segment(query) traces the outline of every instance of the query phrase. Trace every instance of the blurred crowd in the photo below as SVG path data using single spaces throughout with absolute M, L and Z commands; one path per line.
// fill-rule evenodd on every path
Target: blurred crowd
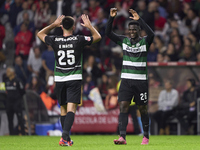
M 138 13 L 154 31 L 156 35 L 154 41 L 151 46 L 148 55 L 148 61 L 151 62 L 190 61 L 200 61 L 200 45 L 199 41 L 200 29 L 199 21 L 200 7 L 200 0 L 195 1 L 193 0 L 172 0 L 174 1 L 166 0 L 73 0 L 46 0 L 42 1 L 36 0 L 6 0 L 0 9 L 1 18 L 0 31 L 0 52 L 1 62 L 6 61 L 2 45 L 11 39 L 5 39 L 6 31 L 5 26 L 10 26 L 13 34 L 13 40 L 15 44 L 15 58 L 14 65 L 18 76 L 26 86 L 26 88 L 32 88 L 40 92 L 46 87 L 40 88 L 41 84 L 39 80 L 44 79 L 44 86 L 48 81 L 48 77 L 53 75 L 54 65 L 54 57 L 52 48 L 45 45 L 36 37 L 38 30 L 50 24 L 61 14 L 74 16 L 76 23 L 76 29 L 74 34 L 90 35 L 90 31 L 81 26 L 81 14 L 87 14 L 95 27 L 100 33 L 103 38 L 100 42 L 92 46 L 85 48 L 84 55 L 84 63 L 83 67 L 84 75 L 84 83 L 89 85 L 84 87 L 84 92 L 87 96 L 89 89 L 97 85 L 102 93 L 108 87 L 104 85 L 103 86 L 105 78 L 119 78 L 122 59 L 122 49 L 105 36 L 105 30 L 110 8 L 115 6 L 118 10 L 118 13 L 113 25 L 113 29 L 116 33 L 128 36 L 128 32 L 127 25 L 130 20 L 128 10 L 131 8 L 135 9 Z M 62 29 L 56 28 L 49 34 L 54 34 L 58 35 L 62 34 Z M 146 34 L 144 30 L 141 31 L 141 36 L 145 36 Z M 111 79 L 106 82 L 111 81 L 115 79 Z
M 128 10 L 131 8 L 135 10 L 154 31 L 156 35 L 153 42 L 150 47 L 147 58 L 148 62 L 160 62 L 183 61 L 200 61 L 200 10 L 200 0 L 7 0 L 1 5 L 0 12 L 0 63 L 3 64 L 6 60 L 5 54 L 10 50 L 5 48 L 10 41 L 15 42 L 14 51 L 14 58 L 13 65 L 17 76 L 23 83 L 26 89 L 32 90 L 40 94 L 44 91 L 49 94 L 53 94 L 53 90 L 55 85 L 52 81 L 54 66 L 54 54 L 53 49 L 40 41 L 36 36 L 37 32 L 44 27 L 50 24 L 61 14 L 73 16 L 76 21 L 76 29 L 74 34 L 90 35 L 90 31 L 81 25 L 81 16 L 83 13 L 88 15 L 92 23 L 102 36 L 102 40 L 95 44 L 84 49 L 83 64 L 83 99 L 89 99 L 88 95 L 94 87 L 98 87 L 102 99 L 111 99 L 112 96 L 115 97 L 114 104 L 117 105 L 117 93 L 116 86 L 119 80 L 122 60 L 123 55 L 121 47 L 118 46 L 107 37 L 105 35 L 105 30 L 109 14 L 110 8 L 115 7 L 119 10 L 113 24 L 113 29 L 115 33 L 129 36 L 128 31 L 129 15 Z M 48 33 L 54 35 L 61 35 L 62 31 L 59 27 Z M 106 109 L 109 109 L 109 102 L 106 102 Z M 142 29 L 141 36 L 147 35 Z M 12 33 L 11 35 L 6 32 Z

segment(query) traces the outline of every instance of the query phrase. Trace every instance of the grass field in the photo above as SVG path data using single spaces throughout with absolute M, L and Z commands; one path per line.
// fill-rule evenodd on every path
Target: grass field
M 0 150 L 61 150 L 65 149 L 76 150 L 200 150 L 200 136 L 150 136 L 150 141 L 149 145 L 140 145 L 140 144 L 142 140 L 142 136 L 136 136 L 128 135 L 127 138 L 127 145 L 114 145 L 112 140 L 118 137 L 115 135 L 73 135 L 70 137 L 74 140 L 74 145 L 71 147 L 62 147 L 58 144 L 60 137 L 37 136 L 0 136 Z

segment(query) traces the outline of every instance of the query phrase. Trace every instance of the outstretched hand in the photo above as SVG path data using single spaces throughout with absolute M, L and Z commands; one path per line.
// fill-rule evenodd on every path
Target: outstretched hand
M 60 27 L 63 19 L 65 16 L 63 15 L 59 16 L 54 22 L 54 24 L 56 27 Z
M 117 8 L 111 8 L 110 11 L 110 15 L 111 17 L 115 17 L 117 14 Z
M 136 11 L 132 9 L 129 9 L 129 11 L 132 15 L 134 17 L 128 17 L 130 18 L 137 21 L 137 19 L 138 21 L 140 17 Z
M 89 19 L 88 15 L 82 14 L 81 19 L 82 17 L 83 23 L 81 23 L 81 25 L 87 28 L 90 28 L 91 27 L 91 23 Z

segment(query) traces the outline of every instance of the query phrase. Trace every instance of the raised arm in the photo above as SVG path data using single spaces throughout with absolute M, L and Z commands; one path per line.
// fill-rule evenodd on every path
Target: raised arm
M 139 23 L 145 31 L 147 34 L 147 36 L 146 41 L 147 41 L 149 45 L 153 42 L 154 36 L 154 32 L 153 31 L 144 21 L 137 13 L 135 10 L 131 9 L 129 11 L 132 15 L 134 17 L 128 17 L 130 18 L 139 22 Z
M 115 34 L 112 30 L 112 24 L 114 19 L 117 14 L 117 8 L 111 8 L 110 10 L 110 14 L 107 24 L 105 34 L 113 41 L 118 44 L 121 44 L 119 42 L 121 41 L 121 37 L 120 39 L 119 35 Z
M 101 40 L 101 36 L 97 30 L 92 26 L 88 16 L 84 14 L 81 16 L 81 17 L 83 21 L 83 23 L 81 23 L 81 25 L 89 29 L 92 35 L 93 39 L 93 40 L 92 44 L 97 42 Z
M 62 22 L 62 19 L 66 16 L 62 15 L 58 17 L 53 23 L 39 31 L 37 34 L 38 38 L 40 38 L 45 44 L 45 35 L 46 37 L 48 33 L 53 29 L 57 27 L 60 27 Z

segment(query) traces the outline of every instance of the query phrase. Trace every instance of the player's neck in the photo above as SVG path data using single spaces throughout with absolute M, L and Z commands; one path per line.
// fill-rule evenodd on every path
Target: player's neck
M 137 42 L 140 38 L 139 36 L 135 38 L 131 38 L 132 43 L 133 42 Z
M 65 37 L 72 35 L 73 31 L 64 31 L 63 34 L 64 38 Z

